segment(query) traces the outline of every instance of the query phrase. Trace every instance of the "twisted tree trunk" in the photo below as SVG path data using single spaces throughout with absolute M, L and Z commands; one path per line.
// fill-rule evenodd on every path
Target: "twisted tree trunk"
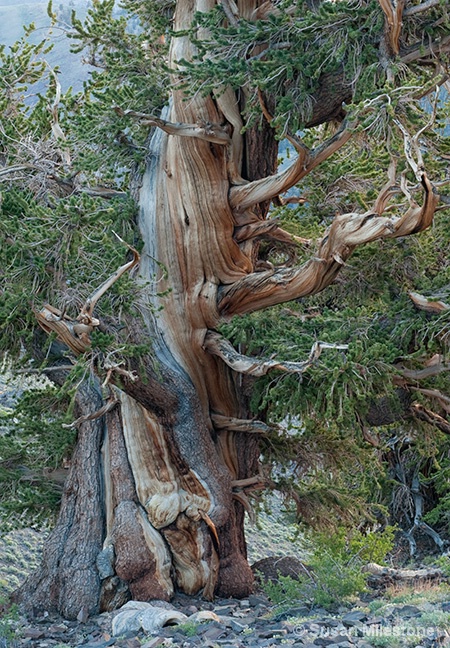
M 287 371 L 303 371 L 321 353 L 318 345 L 305 363 L 260 362 L 240 356 L 216 332 L 224 316 L 249 312 L 321 290 L 332 282 L 355 246 L 385 236 L 403 236 L 429 226 L 437 201 L 424 171 L 422 177 L 425 199 L 421 208 L 415 202 L 402 218 L 382 217 L 394 181 L 392 177 L 371 213 L 342 215 L 336 219 L 319 246 L 316 256 L 300 268 L 279 268 L 259 272 L 258 252 L 261 236 L 294 242 L 292 237 L 266 218 L 269 201 L 288 189 L 349 140 L 351 134 L 344 124 L 329 140 L 313 151 L 300 146 L 297 158 L 286 172 L 275 174 L 277 146 L 269 128 L 241 134 L 242 123 L 237 98 L 230 88 L 220 88 L 215 96 L 186 98 L 176 89 L 163 119 L 149 120 L 158 127 L 151 141 L 141 193 L 139 225 L 144 244 L 139 271 L 141 320 L 128 323 L 128 336 L 134 343 L 151 343 L 152 354 L 130 362 L 130 371 L 120 377 L 122 386 L 113 388 L 116 405 L 98 419 L 81 421 L 77 449 L 63 497 L 61 515 L 48 543 L 42 568 L 16 593 L 16 599 L 36 609 L 57 609 L 69 618 L 118 606 L 128 597 L 170 599 L 175 589 L 204 595 L 245 596 L 252 590 L 253 576 L 247 563 L 243 519 L 248 501 L 244 489 L 258 482 L 258 438 L 265 424 L 249 420 L 239 389 L 240 373 L 260 375 L 273 367 Z M 176 8 L 174 30 L 181 32 L 190 27 L 196 11 L 208 11 L 218 4 L 215 0 L 181 1 Z M 100 389 L 95 382 L 85 385 L 79 395 L 79 414 L 88 415 L 102 408 Z M 177 62 L 192 58 L 196 50 L 186 35 L 172 40 L 169 64 L 176 71 Z M 241 14 L 249 18 L 262 1 L 243 0 L 237 3 Z M 82 326 L 96 325 L 85 310 Z

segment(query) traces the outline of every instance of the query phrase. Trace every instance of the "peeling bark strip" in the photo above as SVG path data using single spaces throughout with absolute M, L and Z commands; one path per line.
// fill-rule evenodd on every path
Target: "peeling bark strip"
M 387 38 L 392 54 L 397 55 L 400 50 L 400 44 L 399 44 L 401 32 L 403 11 L 405 6 L 406 0 L 378 0 L 386 18 L 386 30 Z

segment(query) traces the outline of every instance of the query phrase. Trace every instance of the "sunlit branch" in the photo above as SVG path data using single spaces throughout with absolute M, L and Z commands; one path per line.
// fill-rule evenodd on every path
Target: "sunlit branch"
M 414 292 L 409 292 L 409 296 L 412 301 L 417 308 L 435 314 L 439 314 L 445 311 L 450 310 L 450 305 L 442 301 L 431 298 L 426 297 Z

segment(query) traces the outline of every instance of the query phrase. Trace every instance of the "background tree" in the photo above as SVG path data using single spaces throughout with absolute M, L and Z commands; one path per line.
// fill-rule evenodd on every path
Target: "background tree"
M 391 240 L 429 229 L 440 198 L 425 169 L 429 167 L 436 184 L 446 179 L 441 120 L 446 120 L 447 100 L 438 89 L 447 81 L 448 17 L 441 3 L 363 3 L 224 2 L 123 2 L 123 12 L 115 12 L 112 0 L 96 1 L 83 24 L 74 16 L 72 34 L 97 70 L 81 95 L 61 94 L 57 74 L 32 58 L 44 47 L 18 43 L 11 54 L 2 52 L 2 141 L 4 161 L 1 177 L 9 185 L 2 202 L 2 348 L 10 353 L 28 348 L 60 390 L 54 400 L 70 399 L 69 415 L 79 430 L 56 524 L 46 546 L 42 566 L 15 595 L 30 608 L 55 608 L 68 617 L 117 606 L 127 598 L 170 598 L 175 587 L 184 592 L 244 596 L 254 582 L 246 559 L 244 515 L 250 492 L 276 483 L 294 496 L 299 512 L 310 521 L 333 500 L 345 511 L 352 475 L 336 458 L 345 449 L 361 450 L 362 440 L 348 433 L 355 419 L 376 452 L 382 443 L 370 432 L 370 402 L 399 386 L 434 398 L 441 411 L 416 404 L 421 416 L 447 433 L 446 393 L 437 385 L 422 387 L 417 366 L 398 366 L 407 354 L 420 364 L 422 347 L 408 325 L 400 324 L 400 283 L 409 271 L 402 256 L 394 274 L 380 265 L 380 248 L 356 257 L 362 270 L 369 266 L 369 288 L 346 262 L 358 246 L 382 239 L 388 258 L 393 256 Z M 448 367 L 441 348 L 447 343 L 441 320 L 425 325 L 421 341 L 438 350 L 426 377 L 443 375 Z M 258 311 L 315 294 L 334 283 L 344 268 L 344 280 L 308 311 L 299 303 L 277 313 L 276 336 Z M 302 480 L 297 484 L 260 466 L 261 446 L 270 462 L 280 449 Z M 266 423 L 289 412 L 294 401 L 303 426 L 298 434 L 271 432 Z M 442 289 L 449 268 L 445 258 L 435 259 L 440 244 L 430 235 L 430 255 L 435 261 L 433 284 Z M 270 203 L 284 204 L 283 194 L 301 182 L 300 207 L 269 214 Z M 47 74 L 50 89 L 29 107 L 25 88 Z M 341 478 L 334 484 L 310 479 L 315 467 L 328 463 Z M 278 144 L 288 140 L 295 156 L 285 170 L 277 170 Z M 446 301 L 413 296 L 414 304 L 447 315 Z M 384 321 L 379 313 L 385 291 L 398 310 Z M 334 347 L 321 368 L 315 367 L 323 348 Z M 277 376 L 253 389 L 253 380 L 269 373 Z M 340 308 L 344 292 L 353 294 L 346 309 Z M 131 251 L 128 261 L 114 231 Z M 312 370 L 306 385 L 297 386 L 306 370 Z M 367 343 L 384 331 L 382 345 Z M 280 382 L 278 371 L 297 378 Z M 263 360 L 258 352 L 277 353 Z M 366 293 L 363 306 L 354 298 Z

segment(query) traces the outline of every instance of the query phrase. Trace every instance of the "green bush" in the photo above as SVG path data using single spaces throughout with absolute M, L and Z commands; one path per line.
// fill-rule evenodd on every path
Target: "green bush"
M 310 605 L 331 608 L 346 603 L 365 590 L 367 577 L 361 567 L 370 562 L 382 563 L 386 555 L 393 547 L 394 535 L 394 527 L 387 527 L 383 532 L 366 534 L 355 529 L 350 535 L 342 530 L 332 536 L 322 533 L 311 535 L 309 541 L 311 552 L 308 562 L 309 574 L 301 574 L 298 579 L 280 576 L 277 583 L 267 582 L 264 586 L 265 593 L 276 606 L 288 606 L 298 600 L 307 601 Z

